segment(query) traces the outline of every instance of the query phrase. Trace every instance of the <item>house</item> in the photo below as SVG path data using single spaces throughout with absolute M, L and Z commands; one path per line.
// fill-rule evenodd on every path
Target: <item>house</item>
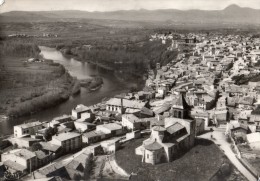
M 247 125 L 243 124 L 240 123 L 236 121 L 233 121 L 229 123 L 228 126 L 230 136 L 236 141 L 238 142 L 242 142 L 246 141 L 246 135 L 251 132 L 250 131 Z
M 125 114 L 123 115 L 122 116 L 122 126 L 125 127 L 130 130 L 140 130 L 141 128 L 141 122 L 138 117 L 137 117 L 133 114 Z
M 238 108 L 242 109 L 246 109 L 248 110 L 253 108 L 253 105 L 255 101 L 254 97 L 248 96 L 244 97 L 241 97 L 238 102 Z
M 117 136 L 122 134 L 123 132 L 122 126 L 116 123 L 110 123 L 108 124 L 99 125 L 96 127 L 96 131 L 100 131 L 106 134 L 110 134 L 112 136 Z
M 192 111 L 191 112 L 191 117 L 195 119 L 195 120 L 198 119 L 203 119 L 204 121 L 204 127 L 205 125 L 204 129 L 208 129 L 207 128 L 209 125 L 209 113 L 207 111 L 201 110 L 194 110 Z
M 11 138 L 10 141 L 12 144 L 12 145 L 17 144 L 18 148 L 28 148 L 33 145 L 33 144 L 41 141 L 41 139 L 36 139 L 29 137 L 19 137 L 21 138 L 17 137 L 19 138 Z
M 158 107 L 154 110 L 154 113 L 157 115 L 161 115 L 165 112 L 169 111 L 171 109 L 171 105 L 168 103 L 164 103 L 162 106 Z
M 38 121 L 34 121 L 36 122 L 32 122 L 19 125 L 14 126 L 14 137 L 22 137 L 26 135 L 32 135 L 36 134 L 38 130 L 40 130 L 44 128 L 43 123 L 42 123 Z
M 129 140 L 139 138 L 141 137 L 141 134 L 140 130 L 135 130 L 137 131 L 133 131 L 131 132 L 126 134 L 126 140 Z
M 101 146 L 103 149 L 105 153 L 115 153 L 118 149 L 120 146 L 119 139 L 115 139 L 117 140 L 109 140 L 101 142 Z
M 217 124 L 225 124 L 230 118 L 229 112 L 228 109 L 225 109 L 221 110 L 214 110 L 213 114 L 214 120 L 215 120 Z
M 35 154 L 37 158 L 37 161 L 38 167 L 41 167 L 51 162 L 53 157 L 52 156 L 47 154 L 44 152 L 40 150 L 36 151 L 35 150 Z
M 146 140 L 144 140 L 142 145 L 135 150 L 136 154 L 142 156 L 142 161 L 146 163 L 150 163 L 154 165 L 160 163 L 165 162 L 169 162 L 176 158 L 181 149 L 182 150 L 190 149 L 194 144 L 195 138 L 195 121 L 191 120 L 186 120 L 178 118 L 170 117 L 172 118 L 165 118 L 165 127 L 159 126 L 153 126 L 151 136 Z
M 144 107 L 139 111 L 141 112 L 136 112 L 135 115 L 139 118 L 145 118 L 154 117 L 154 113 L 151 109 Z
M 81 104 L 79 105 L 78 105 L 74 108 L 72 110 L 72 117 L 74 117 L 76 119 L 80 119 L 81 118 L 81 114 L 84 113 L 88 112 L 89 114 L 91 111 L 92 110 L 88 107 L 82 104 Z
M 53 144 L 50 143 L 52 142 L 40 142 L 40 143 L 42 147 L 42 151 L 43 151 L 47 154 L 52 156 L 52 159 L 55 159 L 59 157 L 60 155 L 61 157 L 62 151 L 61 146 Z
M 74 125 L 77 130 L 81 132 L 85 132 L 89 130 L 92 130 L 96 128 L 96 124 L 91 123 L 87 122 L 79 122 L 76 121 L 75 120 Z
M 70 177 L 65 167 L 62 163 L 57 163 L 59 162 L 55 163 L 49 165 L 45 167 L 43 167 L 39 169 L 34 172 L 34 178 L 37 179 L 43 179 L 51 177 L 60 176 L 62 176 L 62 179 L 70 180 L 74 178 L 70 178 Z
M 139 111 L 144 107 L 147 106 L 148 102 L 144 102 L 136 100 L 129 100 L 121 98 L 112 98 L 106 102 L 106 110 L 111 111 L 117 112 L 120 113 L 133 113 Z
M 74 160 L 72 160 L 64 167 L 69 168 L 83 173 L 86 165 L 85 163 L 88 158 L 90 157 L 90 153 L 82 152 L 84 153 L 82 153 L 77 156 L 72 159 Z
M 72 152 L 78 150 L 82 147 L 82 138 L 81 134 L 71 132 L 67 132 L 65 133 L 61 133 L 52 137 L 51 144 L 52 144 L 56 145 L 61 146 L 62 151 L 66 153 L 68 152 Z
M 72 121 L 72 119 L 70 115 L 64 115 L 54 118 L 50 123 L 49 121 L 49 126 L 53 127 L 58 126 L 63 123 L 67 122 Z
M 110 134 L 107 134 L 101 131 L 99 131 L 93 130 L 95 131 L 91 131 L 83 134 L 82 136 L 82 140 L 83 144 L 88 144 L 95 143 L 110 137 Z
M 17 149 L 4 153 L 1 155 L 1 159 L 4 164 L 8 169 L 9 171 L 10 169 L 12 173 L 17 172 L 21 172 L 23 173 L 35 170 L 38 166 L 36 154 L 26 149 Z

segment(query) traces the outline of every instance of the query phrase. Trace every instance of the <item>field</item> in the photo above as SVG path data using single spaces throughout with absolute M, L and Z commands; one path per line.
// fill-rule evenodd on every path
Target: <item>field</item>
M 144 139 L 140 139 L 126 143 L 122 149 L 116 152 L 116 158 L 118 165 L 122 167 L 126 171 L 130 174 L 133 173 L 131 179 L 132 180 L 165 180 L 163 181 L 172 180 L 179 180 L 181 181 L 196 180 L 200 181 L 205 180 L 212 180 L 216 181 L 225 180 L 246 180 L 230 163 L 224 155 L 216 145 L 209 141 L 205 140 L 197 140 L 196 146 L 186 153 L 177 159 L 170 163 L 166 163 L 160 164 L 154 166 L 141 162 L 141 156 L 135 155 L 135 148 L 141 145 Z M 230 169 L 231 173 L 224 172 L 222 167 L 224 163 L 230 165 Z
M 57 64 L 51 62 L 45 62 L 29 63 L 24 61 L 28 58 L 19 57 L 5 56 L 1 57 L 0 66 L 0 86 L 0 113 L 4 113 L 12 116 L 16 116 L 28 114 L 43 109 L 67 98 L 69 95 L 74 82 L 73 78 L 68 75 L 63 67 Z

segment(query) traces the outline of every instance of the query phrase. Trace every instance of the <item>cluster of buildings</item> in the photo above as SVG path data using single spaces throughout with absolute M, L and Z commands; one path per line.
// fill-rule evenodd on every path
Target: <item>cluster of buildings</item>
M 59 36 L 57 34 L 45 33 L 41 34 L 43 35 L 34 35 L 22 34 L 16 33 L 14 34 L 9 34 L 8 37 L 10 38 L 17 37 L 22 38 L 37 37 L 55 37 L 55 38 Z
M 157 70 L 150 70 L 144 89 L 138 92 L 115 96 L 107 101 L 91 106 L 79 105 L 72 109 L 71 114 L 58 117 L 49 122 L 33 122 L 14 126 L 14 137 L 9 140 L 16 148 L 3 153 L 0 160 L 9 172 L 16 173 L 27 173 L 35 170 L 41 176 L 55 175 L 60 168 L 70 170 L 69 166 L 60 165 L 47 169 L 38 169 L 65 154 L 79 151 L 84 147 L 91 145 L 96 145 L 92 152 L 114 153 L 120 146 L 123 138 L 124 141 L 139 138 L 142 130 L 150 131 L 151 135 L 135 151 L 137 155 L 141 155 L 143 162 L 154 164 L 173 161 L 181 154 L 194 146 L 196 136 L 203 133 L 209 126 L 223 124 L 227 125 L 227 133 L 238 143 L 247 143 L 253 149 L 260 149 L 260 118 L 259 103 L 260 83 L 249 80 L 249 84 L 237 85 L 236 76 L 259 76 L 259 70 L 256 66 L 260 60 L 259 39 L 243 36 L 207 34 L 201 34 L 175 35 L 171 33 L 152 35 L 150 41 L 158 39 L 169 41 L 177 48 L 184 45 L 190 47 L 191 51 L 187 52 L 180 52 L 177 59 L 163 66 L 157 63 Z M 78 158 L 77 168 L 83 169 L 84 165 Z M 36 145 L 41 145 L 37 150 L 31 150 Z M 50 135 L 49 139 L 45 138 Z

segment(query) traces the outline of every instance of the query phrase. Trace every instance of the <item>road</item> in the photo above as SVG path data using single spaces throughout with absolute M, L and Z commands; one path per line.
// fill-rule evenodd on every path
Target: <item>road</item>
M 243 166 L 236 156 L 236 154 L 232 151 L 231 146 L 231 144 L 226 141 L 226 136 L 224 135 L 225 131 L 225 129 L 216 129 L 212 132 L 210 132 L 199 136 L 197 137 L 207 139 L 213 141 L 214 141 L 215 144 L 219 145 L 219 146 L 224 152 L 224 153 L 238 170 L 250 181 L 255 181 L 257 180 L 246 167 Z M 215 138 L 216 139 L 211 139 L 211 135 Z

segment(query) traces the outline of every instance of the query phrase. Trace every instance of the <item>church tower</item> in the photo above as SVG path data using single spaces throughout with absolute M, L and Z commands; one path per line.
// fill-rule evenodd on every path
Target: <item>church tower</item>
M 189 117 L 189 113 L 190 115 L 191 108 L 186 101 L 183 94 L 180 94 L 178 98 L 173 100 L 172 108 L 171 109 L 171 113 L 173 117 L 184 119 L 188 119 Z

